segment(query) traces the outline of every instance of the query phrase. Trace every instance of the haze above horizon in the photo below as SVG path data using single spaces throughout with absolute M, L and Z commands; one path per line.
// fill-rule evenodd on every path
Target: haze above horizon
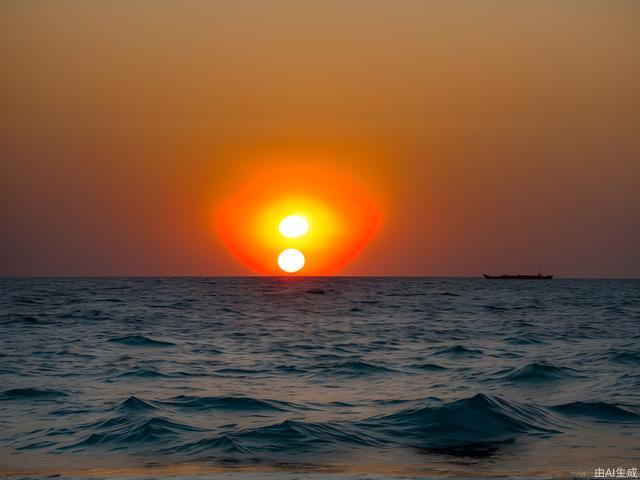
M 216 208 L 237 192 L 247 178 L 281 158 L 321 161 L 332 171 L 348 173 L 371 191 L 374 208 L 352 209 L 351 216 L 371 217 L 352 238 L 354 246 L 330 264 L 341 275 L 384 276 L 476 276 L 485 273 L 536 273 L 543 258 L 546 272 L 561 277 L 640 277 L 640 47 L 640 3 L 634 1 L 488 2 L 352 1 L 299 2 L 295 0 L 194 2 L 27 2 L 7 0 L 0 5 L 0 276 L 234 276 L 251 274 L 215 228 Z M 293 174 L 279 179 L 278 192 L 302 195 L 300 178 Z M 314 265 L 314 243 L 303 247 L 308 268 Z M 250 223 L 248 203 L 232 224 Z M 343 206 L 352 191 L 345 187 L 338 192 Z M 339 245 L 333 236 L 326 246 Z

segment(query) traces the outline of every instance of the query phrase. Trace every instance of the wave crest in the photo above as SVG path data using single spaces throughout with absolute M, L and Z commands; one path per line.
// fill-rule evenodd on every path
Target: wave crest
M 61 391 L 49 389 L 29 388 L 18 388 L 6 390 L 0 394 L 0 400 L 12 400 L 45 399 L 50 399 L 58 397 L 65 397 L 68 395 Z
M 365 376 L 394 372 L 392 369 L 360 360 L 350 360 L 352 361 L 347 361 L 324 365 L 318 367 L 323 373 L 335 375 L 354 377 Z
M 560 367 L 550 364 L 534 362 L 534 363 L 522 367 L 512 372 L 504 377 L 505 380 L 516 382 L 535 383 L 560 380 L 577 376 L 572 370 L 564 367 Z
M 435 406 L 404 410 L 397 413 L 368 420 L 365 425 L 382 433 L 395 442 L 404 443 L 411 442 L 414 446 L 429 449 L 461 449 L 469 452 L 495 444 L 511 441 L 522 434 L 539 435 L 548 435 L 558 432 L 548 415 L 542 410 L 532 406 L 509 402 L 498 397 L 480 394 L 471 397 Z
M 165 405 L 179 408 L 203 411 L 208 410 L 259 411 L 260 410 L 281 411 L 289 410 L 294 405 L 286 402 L 271 400 L 265 400 L 242 396 L 189 396 L 181 395 L 159 402 Z
M 590 417 L 602 422 L 640 422 L 640 414 L 625 407 L 604 402 L 583 402 L 579 401 L 551 407 L 551 409 L 568 416 L 579 416 Z
M 116 343 L 128 346 L 139 347 L 153 347 L 162 348 L 175 346 L 175 344 L 171 342 L 166 341 L 156 340 L 143 336 L 139 335 L 130 335 L 128 336 L 118 337 L 107 340 L 112 343 Z

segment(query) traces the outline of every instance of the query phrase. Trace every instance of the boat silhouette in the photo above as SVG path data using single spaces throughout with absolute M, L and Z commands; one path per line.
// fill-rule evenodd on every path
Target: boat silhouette
M 517 280 L 549 280 L 553 278 L 553 275 L 542 275 L 542 262 L 540 265 L 539 271 L 537 275 L 520 274 L 514 275 L 509 275 L 505 274 L 501 275 L 493 275 L 483 274 L 484 278 L 486 279 Z
M 549 280 L 553 278 L 553 275 L 544 275 L 540 274 L 534 275 L 525 275 L 521 274 L 517 275 L 491 275 L 483 274 L 485 279 L 502 279 L 525 280 L 541 280 L 539 279 Z

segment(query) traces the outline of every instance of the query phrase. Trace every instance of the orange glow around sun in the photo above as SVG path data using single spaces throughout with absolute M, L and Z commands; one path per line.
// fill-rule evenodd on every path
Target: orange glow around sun
M 233 256 L 255 273 L 266 275 L 329 275 L 337 272 L 356 256 L 375 234 L 381 223 L 381 212 L 371 193 L 354 177 L 334 166 L 310 163 L 275 163 L 269 162 L 269 166 L 255 171 L 241 182 L 219 206 L 216 217 L 216 226 L 218 234 Z

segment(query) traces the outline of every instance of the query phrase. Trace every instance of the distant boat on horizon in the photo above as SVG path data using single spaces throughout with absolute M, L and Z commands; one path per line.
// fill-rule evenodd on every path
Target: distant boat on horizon
M 539 271 L 537 275 L 525 275 L 521 274 L 515 275 L 505 275 L 507 274 L 499 275 L 493 275 L 483 274 L 484 278 L 487 279 L 515 280 L 549 280 L 553 278 L 553 275 L 542 275 L 542 263 L 540 263 Z
M 553 278 L 553 275 L 544 275 L 540 274 L 534 275 L 525 275 L 521 274 L 517 275 L 491 275 L 483 274 L 485 279 L 502 279 L 525 280 L 549 280 Z

